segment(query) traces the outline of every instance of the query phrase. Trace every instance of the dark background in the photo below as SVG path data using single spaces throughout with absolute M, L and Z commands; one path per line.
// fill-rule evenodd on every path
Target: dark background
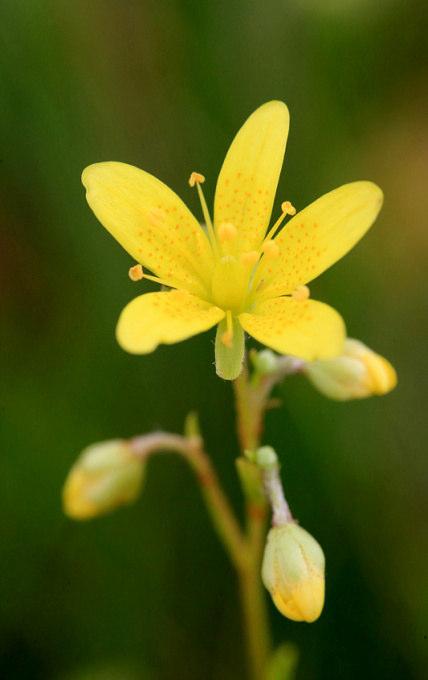
M 1 0 L 1 202 L 0 265 L 1 337 L 0 580 L 1 677 L 10 679 L 103 680 L 242 678 L 243 640 L 234 574 L 212 530 L 189 469 L 173 457 L 158 459 L 150 466 L 144 495 L 135 506 L 91 523 L 72 523 L 61 514 L 60 486 L 79 451 L 90 442 L 144 432 L 160 426 L 178 432 L 189 409 L 198 409 L 210 453 L 237 507 L 241 499 L 233 463 L 236 447 L 231 387 L 214 376 L 212 332 L 145 357 L 128 356 L 115 344 L 114 328 L 119 311 L 137 291 L 126 275 L 132 261 L 96 221 L 86 204 L 79 177 L 84 166 L 99 160 L 119 160 L 139 165 L 168 183 L 200 216 L 196 197 L 186 183 L 192 169 L 205 173 L 209 198 L 228 144 L 246 117 L 262 102 L 275 98 L 286 100 L 291 112 L 291 134 L 277 203 L 288 198 L 300 209 L 320 194 L 348 181 L 371 178 L 385 190 L 386 204 L 374 228 L 355 250 L 311 286 L 313 295 L 343 312 L 349 332 L 392 360 L 399 374 L 399 387 L 386 398 L 337 405 L 322 398 L 300 377 L 282 387 L 283 408 L 268 416 L 265 440 L 280 451 L 288 497 L 296 516 L 321 542 L 327 557 L 327 601 L 321 620 L 311 625 L 290 623 L 270 608 L 276 642 L 293 640 L 300 649 L 299 679 L 422 678 L 428 643 L 426 444 L 426 266 L 428 191 L 428 54 L 425 3 L 414 0 L 281 0 L 171 0 Z

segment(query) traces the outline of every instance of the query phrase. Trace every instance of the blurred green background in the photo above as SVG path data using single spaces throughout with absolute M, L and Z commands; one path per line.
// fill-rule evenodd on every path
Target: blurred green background
M 299 208 L 331 188 L 356 179 L 373 179 L 385 190 L 386 202 L 377 224 L 356 249 L 311 286 L 314 297 L 327 301 L 343 312 L 350 333 L 389 358 L 396 365 L 401 383 L 395 392 L 384 398 L 338 405 L 322 398 L 301 378 L 292 378 L 282 390 L 283 408 L 269 415 L 265 439 L 281 452 L 286 489 L 296 517 L 320 540 L 327 557 L 327 598 L 325 612 L 315 625 L 291 624 L 270 607 L 276 642 L 291 640 L 300 647 L 299 679 L 425 678 L 428 645 L 426 407 L 426 266 L 428 194 L 428 52 L 426 3 L 415 0 L 232 0 L 1 0 L 1 204 L 0 263 L 1 337 L 0 580 L 1 677 L 9 679 L 104 680 L 243 678 L 243 640 L 234 574 L 212 531 L 189 469 L 172 456 L 152 461 L 143 497 L 137 505 L 91 523 L 72 523 L 61 514 L 60 486 L 79 451 L 90 442 L 157 429 L 180 430 L 187 411 L 198 408 L 208 447 L 230 495 L 239 508 L 240 496 L 233 463 L 236 447 L 231 387 L 214 377 L 212 333 L 140 358 L 125 354 L 115 343 L 114 328 L 119 311 L 137 291 L 126 275 L 131 259 L 98 224 L 85 202 L 79 174 L 86 165 L 99 160 L 119 160 L 139 165 L 171 185 L 199 215 L 196 197 L 186 183 L 191 170 L 203 171 L 210 199 L 224 154 L 237 128 L 258 105 L 272 98 L 285 99 L 291 111 L 291 134 L 277 201 L 289 199 Z

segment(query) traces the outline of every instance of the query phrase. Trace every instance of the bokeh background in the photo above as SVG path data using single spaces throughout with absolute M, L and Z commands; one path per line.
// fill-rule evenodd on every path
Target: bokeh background
M 285 99 L 292 113 L 291 134 L 277 201 L 288 199 L 300 208 L 327 190 L 354 179 L 372 179 L 383 187 L 387 201 L 376 225 L 355 250 L 311 286 L 313 294 L 340 309 L 350 332 L 393 361 L 401 378 L 398 389 L 386 398 L 343 404 L 328 402 L 297 376 L 282 388 L 283 408 L 269 414 L 265 439 L 280 450 L 286 489 L 296 517 L 321 541 L 327 556 L 327 600 L 324 615 L 315 625 L 292 624 L 270 609 L 276 642 L 293 641 L 300 650 L 298 679 L 425 678 L 428 645 L 426 407 L 426 272 L 428 193 L 428 55 L 426 3 L 415 0 L 89 0 L 2 0 L 0 12 L 1 54 L 1 199 L 0 267 L 1 337 L 0 580 L 1 677 L 16 680 L 189 680 L 244 677 L 243 640 L 234 574 L 212 531 L 190 471 L 171 455 L 152 462 L 143 497 L 135 506 L 91 523 L 73 523 L 61 514 L 60 486 L 79 451 L 90 442 L 148 431 L 159 426 L 178 432 L 189 409 L 198 409 L 208 447 L 228 492 L 239 508 L 240 496 L 233 463 L 236 447 L 231 387 L 214 377 L 212 335 L 208 334 L 140 358 L 124 354 L 115 343 L 114 328 L 119 311 L 137 291 L 126 275 L 131 260 L 97 222 L 85 203 L 79 175 L 86 165 L 99 160 L 121 160 L 141 166 L 171 185 L 197 213 L 200 207 L 186 180 L 193 169 L 204 173 L 210 199 L 224 154 L 237 128 L 258 105 L 272 98 Z

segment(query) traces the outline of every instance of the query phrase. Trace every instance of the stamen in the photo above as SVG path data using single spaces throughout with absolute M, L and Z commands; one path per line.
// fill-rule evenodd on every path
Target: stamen
M 202 183 L 205 182 L 205 177 L 201 174 L 196 172 L 192 172 L 189 179 L 189 185 L 192 187 L 196 186 L 201 206 L 204 219 L 207 229 L 210 242 L 213 249 L 218 254 L 218 248 L 212 221 L 209 212 L 203 192 L 201 186 Z
M 258 259 L 259 261 L 260 254 L 258 251 L 252 250 L 254 251 L 250 251 L 242 253 L 240 257 L 241 263 L 245 265 L 252 266 L 257 263 Z
M 142 280 L 144 277 L 144 273 L 141 264 L 136 264 L 129 269 L 128 274 L 130 279 L 135 282 Z
M 268 233 L 265 238 L 265 241 L 271 240 L 281 225 L 287 215 L 293 215 L 297 212 L 293 205 L 288 201 L 286 201 L 281 204 L 281 208 L 282 212 L 280 216 Z
M 220 224 L 217 231 L 219 239 L 222 241 L 230 241 L 236 238 L 238 232 L 236 227 L 231 223 L 223 222 L 225 223 Z
M 294 216 L 296 213 L 296 209 L 292 204 L 290 201 L 286 201 L 281 204 L 281 208 L 283 212 L 287 215 L 289 215 Z
M 156 276 L 150 275 L 145 273 L 141 264 L 137 264 L 130 268 L 128 272 L 129 277 L 132 281 L 136 282 L 145 279 L 152 281 L 168 288 L 177 287 L 172 281 L 167 281 L 160 278 Z
M 263 243 L 262 248 L 262 250 L 267 258 L 271 259 L 275 259 L 279 256 L 280 252 L 280 250 L 277 244 L 272 240 L 267 240 Z
M 156 276 L 149 275 L 144 273 L 142 278 L 152 281 L 168 288 L 177 287 L 177 285 L 172 283 L 171 281 L 169 282 L 162 279 Z
M 233 341 L 233 324 L 232 315 L 229 309 L 226 313 L 226 318 L 227 330 L 223 333 L 221 337 L 221 341 L 226 347 L 231 348 Z
M 292 292 L 291 297 L 295 300 L 299 301 L 303 301 L 307 300 L 310 296 L 310 290 L 308 286 L 304 285 L 300 285 Z

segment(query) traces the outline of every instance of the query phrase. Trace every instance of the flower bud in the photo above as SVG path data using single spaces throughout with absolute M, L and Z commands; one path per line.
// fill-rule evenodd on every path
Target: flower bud
M 91 445 L 83 451 L 71 469 L 63 487 L 63 505 L 64 511 L 69 517 L 79 520 L 87 519 L 104 514 L 121 505 L 129 503 L 136 499 L 140 491 L 143 478 L 144 464 L 134 456 L 129 444 L 124 440 L 111 440 Z
M 268 534 L 264 555 L 262 569 L 262 579 L 279 611 L 288 618 L 295 621 L 313 622 L 320 616 L 324 603 L 325 580 L 324 575 L 325 561 L 322 549 L 315 539 L 306 531 L 293 521 L 280 526 L 273 527 Z
M 251 359 L 254 367 L 257 372 L 261 375 L 269 375 L 273 373 L 277 370 L 278 364 L 278 356 L 273 352 L 269 349 L 265 349 L 258 351 L 253 351 L 251 354 Z
M 395 369 L 386 359 L 369 348 L 360 341 L 349 338 L 345 341 L 343 354 L 331 359 L 308 362 L 303 369 L 308 378 L 319 391 L 329 398 L 342 401 L 368 397 L 374 395 L 383 395 L 390 391 L 396 386 L 397 380 Z
M 278 457 L 274 449 L 271 446 L 265 445 L 258 448 L 255 453 L 255 461 L 260 468 L 265 469 L 269 469 L 273 468 L 278 467 Z

